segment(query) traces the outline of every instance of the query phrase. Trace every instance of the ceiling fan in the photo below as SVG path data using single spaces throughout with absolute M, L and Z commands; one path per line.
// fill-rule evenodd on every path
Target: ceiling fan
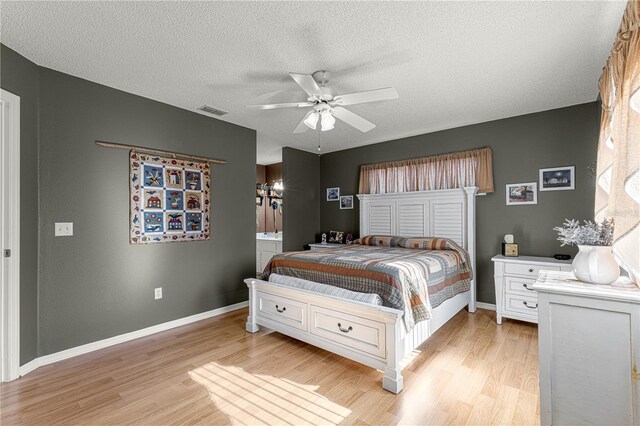
M 305 116 L 293 133 L 303 133 L 310 129 L 315 130 L 320 119 L 321 131 L 334 129 L 335 117 L 363 132 L 367 132 L 377 126 L 362 117 L 348 110 L 343 106 L 379 101 L 397 99 L 399 95 L 394 88 L 386 88 L 340 95 L 336 94 L 326 86 L 329 80 L 330 74 L 327 70 L 315 71 L 312 75 L 295 73 L 288 73 L 293 79 L 309 96 L 306 101 L 300 102 L 260 105 L 250 105 L 246 108 L 265 109 L 293 108 L 314 107 Z

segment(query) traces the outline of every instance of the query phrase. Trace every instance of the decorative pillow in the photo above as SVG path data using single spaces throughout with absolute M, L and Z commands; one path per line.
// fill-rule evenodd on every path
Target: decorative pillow
M 382 246 L 391 247 L 392 239 L 398 237 L 386 236 L 371 235 L 362 237 L 354 242 L 356 244 L 372 246 Z
M 342 244 L 344 239 L 344 232 L 340 231 L 330 231 L 329 238 L 329 243 L 338 243 Z
M 450 249 L 452 244 L 458 246 L 453 241 L 445 238 L 429 237 L 412 237 L 406 238 L 395 236 L 384 236 L 370 235 L 358 239 L 355 243 L 360 245 L 381 246 L 407 248 L 415 249 L 438 250 L 445 250 Z
M 410 248 L 432 250 L 445 250 L 450 248 L 451 240 L 445 238 L 429 237 L 413 237 L 409 238 L 398 238 L 394 239 L 393 246 L 397 247 Z

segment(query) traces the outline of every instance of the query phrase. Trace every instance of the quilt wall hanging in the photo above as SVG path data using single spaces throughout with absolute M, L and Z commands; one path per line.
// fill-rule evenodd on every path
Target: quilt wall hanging
M 201 162 L 148 154 L 130 151 L 130 244 L 138 244 L 206 240 L 210 239 L 210 166 L 208 162 Z

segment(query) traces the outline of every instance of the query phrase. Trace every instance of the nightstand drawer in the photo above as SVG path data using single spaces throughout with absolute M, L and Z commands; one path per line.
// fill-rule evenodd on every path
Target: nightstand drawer
M 545 266 L 529 264 L 513 263 L 505 263 L 505 274 L 512 274 L 516 275 L 529 276 L 537 280 L 538 275 L 541 270 L 560 271 L 560 267 L 550 266 Z
M 535 294 L 528 296 L 518 294 L 506 293 L 504 300 L 504 311 L 520 314 L 529 315 L 537 317 L 538 309 L 538 300 Z
M 507 276 L 503 279 L 505 279 L 505 293 L 516 294 L 527 296 L 533 296 L 537 294 L 533 288 L 533 284 L 536 280 L 533 278 L 523 278 Z

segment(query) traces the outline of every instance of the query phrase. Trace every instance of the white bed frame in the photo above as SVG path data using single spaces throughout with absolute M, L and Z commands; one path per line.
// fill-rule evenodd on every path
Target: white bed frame
M 431 319 L 416 324 L 412 331 L 406 332 L 402 318 L 403 312 L 396 309 L 362 303 L 287 287 L 254 278 L 244 280 L 249 289 L 249 314 L 246 325 L 246 331 L 253 333 L 263 326 L 366 365 L 383 371 L 382 385 L 384 389 L 397 394 L 403 389 L 402 367 L 414 349 L 424 342 L 438 329 L 467 305 L 469 312 L 475 312 L 476 294 L 475 265 L 475 204 L 476 186 L 462 189 L 385 194 L 360 194 L 360 235 L 438 236 L 453 239 L 469 252 L 474 275 L 470 290 L 449 299 L 433 310 Z

